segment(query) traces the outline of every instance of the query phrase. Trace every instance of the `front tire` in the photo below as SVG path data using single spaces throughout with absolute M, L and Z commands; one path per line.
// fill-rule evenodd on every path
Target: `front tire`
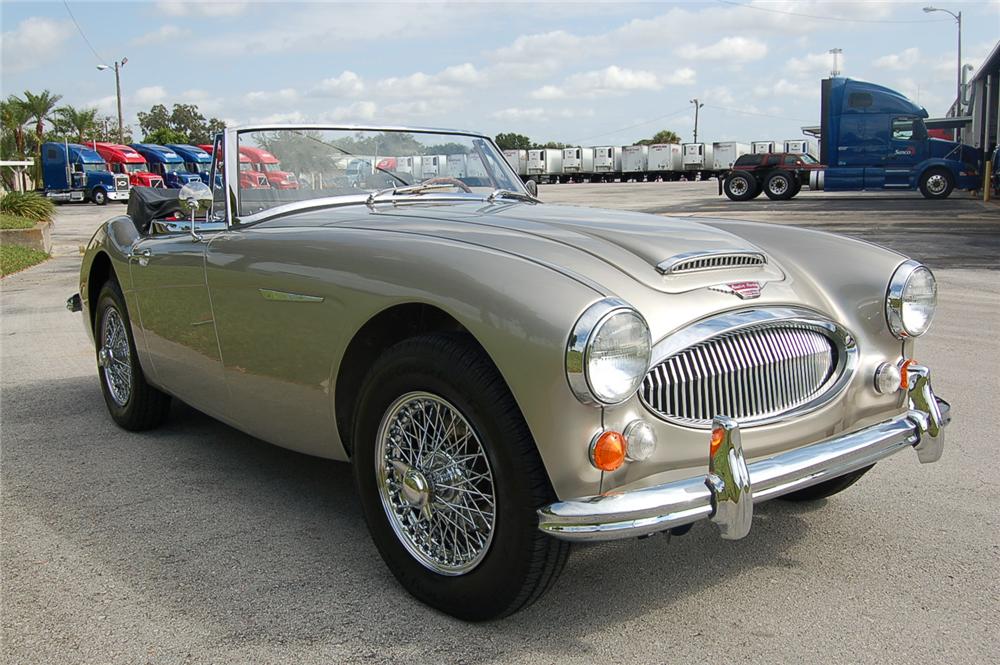
M 933 200 L 942 200 L 948 198 L 954 189 L 954 180 L 951 174 L 947 169 L 939 168 L 932 168 L 925 171 L 920 180 L 919 187 L 921 193 L 925 198 Z
M 156 428 L 166 419 L 169 411 L 170 397 L 147 383 L 138 360 L 127 311 L 120 288 L 113 278 L 104 284 L 98 297 L 95 313 L 95 336 L 98 370 L 103 396 L 112 419 L 121 427 L 130 431 L 141 431 Z
M 419 600 L 460 619 L 478 621 L 509 615 L 535 601 L 556 580 L 567 559 L 569 546 L 538 531 L 536 509 L 556 499 L 531 434 L 509 390 L 493 364 L 469 337 L 457 335 L 429 335 L 402 341 L 383 354 L 370 371 L 361 388 L 353 438 L 354 476 L 369 530 L 384 561 L 401 584 Z
M 92 189 L 91 197 L 91 201 L 97 205 L 102 206 L 107 203 L 107 194 L 103 189 L 99 188 Z

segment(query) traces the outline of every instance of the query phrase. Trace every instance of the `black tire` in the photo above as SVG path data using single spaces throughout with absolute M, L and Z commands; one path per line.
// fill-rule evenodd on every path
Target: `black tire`
M 94 204 L 101 206 L 106 205 L 107 201 L 107 196 L 106 192 L 102 189 L 98 187 L 93 189 L 91 193 L 91 199 Z
M 478 346 L 466 335 L 438 334 L 404 340 L 386 351 L 372 367 L 362 385 L 354 423 L 353 464 L 355 481 L 372 538 L 387 566 L 405 589 L 422 602 L 463 620 L 480 621 L 504 617 L 534 602 L 555 582 L 567 559 L 570 546 L 538 531 L 536 510 L 556 499 L 528 427 L 499 372 Z M 378 486 L 376 452 L 382 422 L 401 398 L 418 391 L 440 397 L 456 409 L 469 424 L 487 458 L 492 476 L 495 514 L 492 538 L 479 561 L 469 571 L 450 575 L 431 569 L 410 553 L 390 521 Z
M 920 180 L 919 185 L 920 192 L 925 198 L 933 200 L 942 200 L 948 198 L 954 189 L 954 180 L 950 171 L 943 168 L 930 168 L 923 173 Z
M 740 171 L 735 171 L 729 173 L 725 178 L 723 184 L 723 190 L 727 197 L 734 201 L 745 201 L 753 198 L 759 193 L 760 188 L 756 178 L 752 174 Z
M 795 179 L 791 173 L 783 170 L 777 170 L 768 174 L 764 182 L 763 189 L 765 194 L 772 200 L 789 200 L 793 195 Z
M 845 490 L 854 484 L 875 465 L 872 465 L 838 477 L 779 497 L 782 500 L 792 502 L 803 502 L 814 501 L 832 496 Z
M 797 177 L 793 180 L 793 185 L 789 199 L 793 198 L 800 192 L 802 187 L 801 180 Z
M 170 405 L 170 396 L 149 385 L 146 381 L 139 363 L 124 300 L 118 283 L 113 277 L 104 284 L 98 297 L 95 312 L 95 343 L 98 365 L 98 376 L 109 413 L 114 421 L 122 428 L 131 431 L 141 431 L 156 428 L 167 418 Z M 115 361 L 101 352 L 106 347 L 117 348 L 125 352 L 126 344 L 109 344 L 109 327 L 115 314 L 123 326 L 128 355 L 123 361 L 129 366 L 128 379 L 122 383 L 127 386 L 127 398 L 123 399 L 122 389 L 112 387 L 111 371 L 102 366 L 102 354 L 106 365 Z

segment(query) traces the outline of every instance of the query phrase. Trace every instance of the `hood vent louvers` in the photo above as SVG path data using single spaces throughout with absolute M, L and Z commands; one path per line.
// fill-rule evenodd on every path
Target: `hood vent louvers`
M 767 264 L 767 258 L 763 253 L 755 251 L 740 251 L 723 250 L 719 251 L 705 251 L 685 253 L 674 256 L 661 262 L 657 266 L 658 272 L 665 275 L 680 274 L 741 267 L 761 266 Z

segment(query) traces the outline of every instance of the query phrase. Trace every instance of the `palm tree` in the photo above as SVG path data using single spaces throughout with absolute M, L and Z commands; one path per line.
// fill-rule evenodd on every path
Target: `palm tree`
M 58 119 L 59 124 L 69 133 L 75 133 L 78 143 L 85 143 L 87 134 L 93 135 L 97 127 L 97 108 L 91 108 L 78 109 L 70 105 L 66 105 L 55 110 L 55 114 Z
M 25 125 L 32 119 L 28 110 L 20 100 L 14 96 L 10 96 L 7 100 L 0 101 L 0 115 L 4 134 L 9 135 L 12 140 L 18 160 L 23 160 L 26 156 L 27 149 L 25 131 Z M 22 188 L 25 186 L 22 173 Z
M 35 150 L 36 155 L 35 164 L 35 182 L 41 182 L 41 149 L 46 121 L 52 121 L 53 112 L 62 96 L 53 94 L 47 89 L 36 95 L 29 91 L 25 91 L 23 100 L 15 97 L 25 108 L 29 114 L 29 118 L 35 122 L 36 145 Z

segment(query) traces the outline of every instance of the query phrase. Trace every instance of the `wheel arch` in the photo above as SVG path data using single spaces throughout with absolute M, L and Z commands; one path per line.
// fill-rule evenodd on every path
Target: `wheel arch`
M 104 251 L 98 251 L 92 258 L 88 273 L 86 285 L 88 309 L 88 314 L 91 330 L 95 330 L 95 321 L 96 303 L 102 287 L 111 277 L 118 279 L 109 255 Z

